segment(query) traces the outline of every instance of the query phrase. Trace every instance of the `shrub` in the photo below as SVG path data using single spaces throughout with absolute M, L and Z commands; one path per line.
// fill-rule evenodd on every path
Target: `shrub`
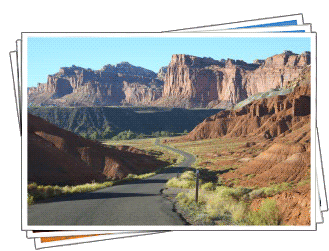
M 189 205 L 195 201 L 196 200 L 187 194 L 183 192 L 182 192 L 180 193 L 176 196 L 176 199 L 182 207 L 184 205 Z
M 114 133 L 110 127 L 106 127 L 105 129 L 101 134 L 101 138 L 104 139 L 111 139 L 109 138 L 113 137 L 113 133 Z
M 223 179 L 219 176 L 217 177 L 218 181 L 217 179 L 217 185 L 221 186 L 225 184 L 224 183 Z
M 263 201 L 262 204 L 258 210 L 256 211 L 249 212 L 248 219 L 248 223 L 251 225 L 279 225 L 280 223 L 280 215 L 279 210 L 276 204 L 276 201 L 268 198 Z
M 167 187 L 186 188 L 195 188 L 196 183 L 195 178 L 195 173 L 192 171 L 187 171 L 183 173 L 182 173 L 180 177 L 178 178 L 175 177 L 167 181 L 166 185 Z M 200 184 L 202 184 L 202 180 L 200 178 Z
M 192 171 L 187 171 L 183 173 L 182 173 L 180 177 L 180 179 L 194 180 L 196 177 L 194 172 Z
M 66 194 L 79 193 L 88 192 L 103 188 L 110 186 L 111 186 L 115 183 L 112 181 L 107 181 L 109 182 L 100 183 L 96 183 L 94 182 L 81 185 L 73 186 L 63 186 L 65 187 L 46 185 L 48 186 L 39 185 L 39 186 L 35 183 L 29 184 L 28 187 L 28 204 L 33 203 L 38 200 L 45 199 Z
M 137 175 L 138 174 L 128 174 L 125 179 L 144 179 L 152 176 L 156 174 L 155 172 L 153 173 L 149 173 Z
M 257 190 L 253 190 L 249 195 L 250 199 L 262 198 L 265 197 L 265 194 L 263 189 L 255 189 Z
M 260 207 L 257 211 L 249 211 L 249 196 L 254 197 L 257 191 L 264 193 L 264 189 L 260 189 L 253 191 L 249 188 L 242 187 L 234 188 L 223 186 L 217 186 L 213 183 L 206 183 L 202 185 L 203 190 L 200 190 L 198 203 L 195 203 L 195 194 L 194 189 L 187 193 L 183 191 L 177 195 L 176 199 L 181 208 L 185 210 L 191 219 L 199 224 L 209 224 L 230 225 L 280 225 L 280 220 L 279 209 L 278 209 L 274 200 L 269 199 L 265 199 Z M 181 182 L 176 178 L 170 180 L 175 184 Z M 208 187 L 212 187 L 215 186 L 216 190 L 207 189 Z M 191 173 L 187 173 L 186 175 L 188 178 Z M 279 187 L 284 187 L 287 185 L 282 185 Z
M 28 194 L 28 200 L 27 198 L 28 205 L 30 205 L 34 203 L 34 197 L 32 195 Z
M 248 180 L 253 178 L 257 175 L 255 174 L 250 174 L 246 176 L 248 177 L 247 178 Z
M 273 185 L 269 187 L 265 187 L 253 190 L 250 194 L 250 198 L 253 199 L 258 198 L 262 198 L 271 197 L 281 192 L 289 189 L 293 187 L 293 184 L 291 183 L 284 182 L 282 183 Z
M 88 136 L 86 132 L 81 132 L 80 135 L 81 136 L 85 138 L 88 138 Z
M 215 191 L 217 196 L 218 196 L 222 198 L 227 200 L 232 199 L 234 199 L 235 196 L 234 195 L 235 189 L 233 188 L 228 187 L 224 186 L 219 186 L 221 187 L 217 187 Z
M 89 137 L 91 140 L 95 140 L 100 138 L 99 133 L 96 131 L 92 133 Z
M 216 185 L 214 183 L 210 182 L 206 183 L 202 185 L 201 184 L 201 189 L 203 190 L 210 191 L 214 191 L 216 189 Z
M 117 134 L 116 136 L 112 137 L 112 140 L 128 140 L 137 138 L 137 134 L 133 132 L 130 130 L 126 131 L 123 131 Z
M 195 182 L 194 180 L 190 180 L 178 178 L 175 177 L 167 181 L 166 186 L 168 187 L 185 188 L 195 188 Z

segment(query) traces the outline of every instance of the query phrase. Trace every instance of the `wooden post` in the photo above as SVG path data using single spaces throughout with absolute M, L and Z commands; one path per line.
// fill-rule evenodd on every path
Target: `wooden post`
M 196 191 L 195 198 L 195 202 L 198 203 L 198 197 L 199 183 L 199 170 L 196 170 Z

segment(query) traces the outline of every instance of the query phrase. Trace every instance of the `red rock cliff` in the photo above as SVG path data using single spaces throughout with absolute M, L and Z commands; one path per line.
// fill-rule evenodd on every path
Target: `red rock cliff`
M 224 136 L 228 137 L 247 136 L 253 135 L 268 138 L 276 137 L 297 128 L 304 126 L 309 134 L 310 116 L 310 67 L 303 74 L 307 77 L 302 79 L 292 93 L 285 95 L 262 99 L 252 102 L 237 110 L 228 110 L 222 111 L 206 119 L 192 130 L 186 137 L 186 139 L 195 140 L 209 138 L 215 138 Z
M 252 64 L 248 64 L 242 61 L 229 59 L 225 61 L 218 61 L 208 58 L 201 58 L 183 54 L 173 55 L 165 76 L 165 80 L 162 98 L 157 103 L 158 105 L 169 106 L 192 107 L 227 107 L 231 104 L 235 104 L 250 96 L 260 92 L 264 92 L 274 88 L 284 87 L 299 76 L 305 67 L 310 64 L 310 54 L 306 52 L 300 55 L 296 55 L 289 51 L 285 51 L 284 53 L 273 56 L 263 61 L 259 60 Z

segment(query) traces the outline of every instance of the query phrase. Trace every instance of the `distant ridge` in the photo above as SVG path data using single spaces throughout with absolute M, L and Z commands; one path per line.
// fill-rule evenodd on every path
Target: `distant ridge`
M 47 83 L 39 83 L 37 87 L 28 88 L 28 101 L 30 106 L 58 106 L 62 107 L 73 106 L 150 106 L 185 108 L 218 108 L 222 109 L 231 108 L 236 104 L 249 97 L 258 93 L 278 88 L 284 88 L 297 79 L 304 69 L 310 65 L 310 52 L 305 52 L 299 55 L 289 51 L 264 59 L 256 59 L 251 65 L 241 60 L 226 59 L 218 60 L 182 54 L 174 54 L 168 66 L 161 67 L 158 73 L 138 66 L 133 66 L 128 62 L 124 62 L 114 65 L 109 64 L 104 66 L 99 70 L 93 70 L 75 66 L 60 68 L 59 72 L 48 76 Z

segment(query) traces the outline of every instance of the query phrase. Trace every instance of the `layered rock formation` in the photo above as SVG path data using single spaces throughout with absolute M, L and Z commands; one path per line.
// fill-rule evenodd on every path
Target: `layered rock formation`
M 254 101 L 236 110 L 228 110 L 222 111 L 217 114 L 207 118 L 192 131 L 187 135 L 187 139 L 191 140 L 211 138 L 215 138 L 224 136 L 228 137 L 247 136 L 253 135 L 258 136 L 262 136 L 270 139 L 306 125 L 309 126 L 310 120 L 310 68 L 302 73 L 308 78 L 301 78 L 293 92 L 286 95 L 282 95 Z
M 167 164 L 166 162 L 160 161 L 140 150 L 130 147 L 108 147 L 97 142 L 85 139 L 58 127 L 36 116 L 29 114 L 28 117 L 28 182 L 34 182 L 47 185 L 51 184 L 70 185 L 82 184 L 94 181 L 103 181 L 109 178 L 118 179 L 124 178 L 130 173 L 137 174 L 152 171 Z
M 311 133 L 310 120 L 311 116 L 310 101 L 311 90 L 310 81 L 310 68 L 306 69 L 297 84 L 293 92 L 286 95 L 281 95 L 254 101 L 241 108 L 234 110 L 224 110 L 206 119 L 192 130 L 189 134 L 179 140 L 194 140 L 229 137 L 228 138 L 236 137 L 248 139 L 252 140 L 248 147 L 257 143 L 262 145 L 262 152 L 234 172 L 225 173 L 221 177 L 225 179 L 240 179 L 239 185 L 247 187 L 258 186 L 267 186 L 272 183 L 293 182 L 297 183 L 309 176 L 308 175 L 310 170 L 310 145 Z M 246 177 L 253 175 L 251 179 Z
M 281 95 L 254 101 L 238 109 L 222 111 L 206 119 L 187 135 L 175 141 L 198 140 L 216 138 L 238 138 L 248 143 L 240 147 L 239 154 L 227 153 L 229 160 L 235 161 L 232 170 L 220 175 L 221 180 L 225 185 L 233 187 L 250 187 L 254 189 L 250 197 L 252 210 L 258 210 L 264 199 L 269 197 L 276 202 L 280 216 L 280 224 L 287 225 L 309 225 L 311 221 L 310 215 L 311 203 L 310 197 L 311 185 L 311 118 L 310 110 L 311 103 L 310 66 L 302 72 L 297 81 L 288 83 L 295 85 L 294 91 L 286 95 Z M 218 153 L 226 157 L 221 161 L 228 161 L 223 150 L 219 148 Z M 221 171 L 222 165 L 218 163 L 216 168 Z M 267 187 L 266 192 L 260 188 Z
M 161 67 L 157 75 L 158 79 L 164 80 L 166 74 L 168 70 L 168 67 L 166 66 L 162 67 Z
M 126 62 L 115 65 L 106 65 L 101 70 L 95 71 L 74 66 L 61 68 L 59 72 L 53 75 L 49 75 L 46 83 L 40 84 L 36 87 L 29 88 L 28 93 L 29 104 L 38 105 L 75 106 L 94 106 L 117 105 L 129 104 L 134 105 L 142 105 L 147 104 L 161 96 L 163 82 L 157 78 L 157 74 L 149 70 L 139 67 L 134 66 Z
M 295 54 L 290 51 L 285 51 L 284 53 L 270 57 L 265 60 L 255 60 L 253 64 L 248 64 L 243 61 L 230 59 L 226 60 L 217 61 L 210 58 L 202 58 L 186 55 L 173 55 L 166 74 L 162 98 L 156 102 L 158 105 L 169 106 L 192 107 L 227 108 L 252 95 L 272 89 L 285 87 L 300 75 L 304 68 L 310 64 L 310 53 L 306 52 L 299 55 Z
M 310 53 L 306 52 L 299 55 L 295 54 L 290 51 L 286 51 L 281 54 L 275 55 L 265 60 L 256 60 L 251 64 L 238 60 L 227 59 L 218 61 L 211 58 L 202 58 L 194 56 L 181 54 L 174 54 L 168 66 L 160 68 L 158 74 L 143 68 L 133 66 L 126 62 L 115 65 L 106 65 L 101 70 L 95 71 L 74 66 L 61 68 L 59 72 L 48 76 L 48 82 L 28 89 L 29 104 L 40 105 L 74 106 L 136 105 L 151 106 L 159 106 L 185 108 L 201 107 L 214 108 L 229 108 L 252 95 L 277 88 L 285 88 L 300 75 L 304 68 L 310 65 Z

